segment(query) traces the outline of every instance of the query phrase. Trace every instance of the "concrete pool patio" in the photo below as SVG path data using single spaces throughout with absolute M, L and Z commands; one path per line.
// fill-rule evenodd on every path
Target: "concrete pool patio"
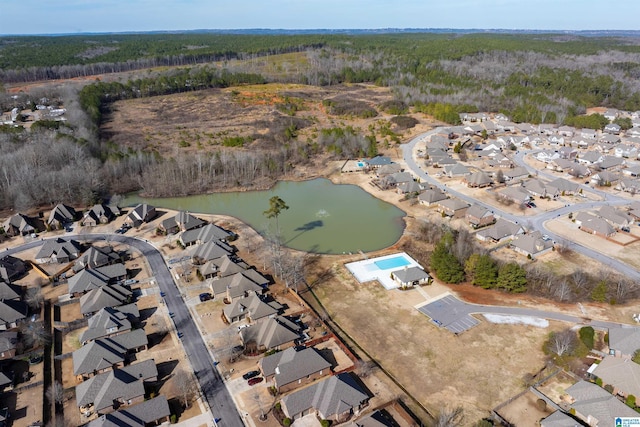
M 359 283 L 363 283 L 371 281 L 378 281 L 385 289 L 390 290 L 398 288 L 400 285 L 391 278 L 391 273 L 405 268 L 417 267 L 422 269 L 419 263 L 404 252 L 400 252 L 394 254 L 348 263 L 344 265 L 358 281 Z

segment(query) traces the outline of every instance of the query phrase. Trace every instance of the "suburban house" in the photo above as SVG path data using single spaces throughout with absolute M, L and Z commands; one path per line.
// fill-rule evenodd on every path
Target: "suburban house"
M 0 300 L 0 331 L 12 329 L 17 327 L 26 320 L 28 312 L 28 306 L 24 301 L 18 300 Z
M 609 237 L 614 236 L 616 232 L 615 228 L 611 226 L 608 222 L 601 218 L 584 212 L 581 212 L 576 215 L 575 222 L 579 225 L 579 229 L 585 232 L 603 237 Z
M 517 224 L 501 218 L 496 221 L 494 225 L 483 229 L 479 231 L 475 234 L 476 238 L 482 241 L 488 241 L 499 242 L 508 239 L 512 239 L 519 235 L 524 233 L 524 229 L 518 224 Z
M 545 418 L 540 420 L 540 427 L 579 427 L 580 425 L 575 419 L 560 410 L 557 410 Z
M 597 139 L 597 131 L 593 129 L 583 128 L 580 132 L 580 136 L 583 138 L 592 139 Z
M 17 236 L 23 236 L 31 234 L 37 232 L 38 229 L 37 224 L 35 219 L 19 213 L 12 216 L 8 219 L 2 225 L 6 235 L 10 237 Z
M 486 208 L 482 206 L 477 204 L 473 204 L 466 210 L 465 218 L 472 228 L 478 228 L 486 226 L 495 223 L 495 218 L 493 213 Z
M 640 193 L 640 180 L 628 178 L 623 178 L 625 179 L 621 179 L 615 187 L 615 189 L 627 192 L 633 194 Z
M 282 350 L 294 346 L 296 341 L 301 339 L 303 326 L 283 316 L 276 316 L 278 317 L 264 319 L 241 330 L 240 335 L 245 350 L 251 353 L 263 352 L 273 349 L 278 349 Z
M 578 418 L 584 421 L 591 426 L 614 426 L 616 417 L 637 417 L 638 413 L 623 403 L 615 396 L 596 384 L 581 380 L 567 389 L 566 392 L 572 398 L 571 407 Z
M 415 181 L 409 181 L 411 182 L 407 182 L 398 184 L 397 189 L 396 191 L 400 194 L 404 194 L 419 193 L 424 189 L 423 185 Z
M 210 284 L 211 290 L 215 297 L 222 295 L 229 301 L 233 301 L 234 299 L 246 297 L 253 293 L 263 294 L 269 283 L 269 281 L 257 271 L 252 269 L 247 269 L 229 276 L 222 277 L 213 279 Z
M 127 275 L 127 271 L 123 264 L 117 263 L 92 269 L 84 269 L 71 277 L 68 281 L 69 294 L 75 297 L 80 296 L 91 290 L 97 289 L 126 279 Z
M 640 365 L 628 358 L 616 357 L 609 355 L 603 358 L 591 373 L 602 380 L 603 384 L 608 384 L 614 387 L 613 394 L 618 394 L 624 396 L 632 395 L 636 396 L 640 395 Z
M 202 227 L 188 230 L 182 233 L 179 239 L 183 246 L 189 246 L 195 244 L 200 244 L 212 241 L 221 241 L 226 242 L 233 234 L 213 224 L 207 224 Z
M 36 262 L 41 264 L 48 263 L 67 263 L 77 258 L 81 252 L 80 245 L 76 240 L 66 240 L 59 238 L 54 239 L 46 240 L 38 252 L 35 256 Z
M 542 150 L 536 154 L 535 158 L 539 161 L 546 163 L 548 163 L 561 157 L 558 151 Z
M 534 197 L 547 198 L 556 199 L 560 194 L 557 188 L 553 187 L 538 179 L 530 179 L 523 182 L 522 187 Z
M 604 205 L 597 212 L 598 215 L 612 225 L 614 228 L 619 229 L 623 227 L 627 227 L 634 223 L 633 217 L 626 212 L 620 210 L 608 205 Z
M 0 281 L 0 300 L 21 300 L 25 289 L 21 286 L 16 285 L 7 283 L 3 281 Z
M 124 223 L 134 227 L 138 227 L 143 223 L 147 223 L 153 220 L 157 215 L 155 207 L 147 204 L 145 202 L 134 207 L 127 215 L 124 220 Z
M 132 327 L 132 323 L 137 323 L 140 313 L 135 303 L 116 308 L 106 307 L 99 310 L 88 319 L 88 328 L 82 334 L 79 339 L 82 345 L 86 345 L 89 342 L 97 339 L 109 337 L 117 335 L 131 331 Z
M 406 183 L 413 182 L 414 180 L 413 176 L 408 172 L 399 172 L 386 176 L 381 179 L 381 183 L 382 187 L 387 189 L 396 187 L 401 184 Z
M 539 230 L 531 233 L 518 235 L 511 243 L 511 246 L 513 250 L 525 256 L 534 258 L 552 250 L 553 246 L 553 242 L 549 239 L 543 239 Z
M 592 184 L 600 186 L 610 186 L 618 182 L 619 178 L 620 178 L 618 174 L 609 171 L 603 170 L 592 175 L 590 180 Z
M 81 312 L 85 317 L 89 316 L 103 308 L 108 307 L 118 307 L 130 303 L 132 299 L 133 295 L 131 290 L 121 285 L 116 284 L 114 285 L 108 285 L 90 291 L 80 297 L 80 306 Z
M 611 134 L 617 135 L 621 132 L 621 128 L 620 125 L 613 123 L 609 123 L 611 124 L 607 124 L 604 128 L 604 132 Z
M 444 168 L 444 175 L 452 178 L 455 177 L 462 177 L 472 174 L 468 167 L 459 163 L 456 163 L 451 165 L 446 165 Z
M 235 248 L 219 240 L 212 240 L 196 246 L 190 250 L 190 254 L 195 264 L 201 263 L 235 253 Z
M 67 224 L 72 223 L 76 220 L 77 214 L 73 208 L 63 204 L 57 204 L 54 208 L 50 213 L 48 218 L 47 223 L 51 228 L 58 229 L 63 228 Z
M 446 199 L 437 203 L 437 210 L 445 215 L 449 217 L 455 218 L 459 218 L 464 217 L 469 204 L 459 199 Z
M 145 427 L 149 425 L 158 425 L 168 423 L 171 413 L 167 398 L 163 395 L 159 395 L 136 405 L 129 406 L 117 411 L 102 415 L 88 423 L 85 427 Z
M 0 278 L 6 282 L 11 282 L 19 278 L 26 273 L 26 264 L 21 259 L 14 257 L 10 255 L 6 255 L 0 258 Z
M 390 158 L 391 157 L 385 156 L 377 156 L 370 159 L 364 159 L 363 162 L 367 167 L 373 169 L 377 169 L 385 165 L 388 165 L 393 163 Z
M 149 359 L 126 367 L 99 374 L 76 386 L 76 403 L 81 411 L 86 410 L 100 414 L 104 414 L 112 412 L 123 406 L 127 406 L 144 402 L 145 389 L 144 384 L 157 381 L 158 372 L 154 359 Z
M 622 174 L 627 176 L 634 177 L 639 177 L 640 175 L 640 165 L 635 165 L 637 166 L 631 166 L 626 168 L 622 170 Z
M 531 199 L 531 193 L 525 188 L 521 186 L 511 186 L 506 188 L 505 188 L 497 193 L 498 197 L 512 202 L 518 205 L 523 205 Z
M 110 222 L 115 219 L 116 215 L 112 210 L 110 206 L 103 204 L 96 204 L 84 214 L 82 219 L 79 223 L 83 226 L 89 226 L 93 227 L 102 224 L 106 224 Z
M 73 269 L 76 273 L 83 269 L 94 269 L 122 262 L 121 256 L 110 246 L 91 246 L 84 254 L 77 259 L 74 265 Z
M 440 201 L 447 199 L 447 195 L 438 188 L 427 190 L 420 194 L 418 198 L 419 203 L 426 206 L 430 206 Z
M 281 407 L 286 416 L 294 421 L 306 415 L 315 413 L 319 419 L 331 420 L 340 423 L 347 421 L 353 415 L 358 415 L 363 408 L 367 406 L 370 397 L 361 387 L 349 373 L 343 373 L 322 380 L 290 394 L 282 398 Z
M 598 167 L 603 170 L 616 170 L 621 168 L 626 163 L 624 159 L 619 157 L 611 156 L 608 155 L 603 157 L 602 161 L 597 164 Z
M 5 331 L 0 333 L 0 361 L 10 359 L 16 355 L 18 348 L 21 344 L 18 340 L 18 333 L 15 331 Z
M 609 328 L 609 353 L 618 357 L 629 359 L 633 356 L 636 350 L 640 349 L 640 328 Z
M 593 165 L 602 161 L 604 157 L 603 154 L 597 151 L 587 151 L 577 158 L 576 160 L 580 163 L 587 165 Z
M 576 131 L 577 130 L 573 127 L 569 126 L 562 126 L 558 128 L 558 134 L 565 137 L 572 137 Z
M 173 217 L 168 218 L 160 222 L 159 229 L 168 234 L 174 234 L 181 231 L 183 232 L 200 228 L 207 224 L 204 220 L 198 218 L 185 211 L 181 211 Z
M 638 148 L 633 145 L 625 144 L 618 144 L 614 149 L 614 155 L 617 157 L 621 157 L 628 158 L 637 159 L 638 155 Z
M 273 381 L 275 387 L 278 392 L 283 393 L 312 382 L 324 376 L 331 374 L 331 363 L 324 359 L 320 353 L 313 347 L 308 347 L 297 351 L 293 346 L 283 351 L 262 358 L 259 362 L 260 370 L 268 383 Z
M 268 317 L 273 317 L 279 314 L 283 310 L 283 306 L 276 301 L 259 295 L 254 292 L 245 297 L 233 300 L 231 304 L 227 305 L 223 308 L 223 314 L 228 323 L 232 323 L 246 319 L 252 322 Z
M 72 353 L 74 375 L 76 375 L 79 381 L 122 366 L 129 360 L 132 355 L 147 348 L 148 342 L 144 329 L 137 329 L 126 333 L 106 338 L 97 339 L 88 343 Z
M 475 188 L 483 188 L 491 185 L 492 181 L 488 174 L 482 171 L 478 171 L 465 177 L 464 180 L 466 182 L 468 187 Z
M 567 180 L 563 178 L 558 178 L 548 183 L 548 186 L 556 188 L 560 193 L 561 196 L 569 195 L 573 195 L 579 193 L 581 187 L 576 183 Z
M 506 170 L 503 174 L 505 181 L 513 181 L 525 179 L 529 176 L 529 172 L 523 167 L 517 167 L 510 169 Z
M 250 269 L 249 265 L 241 259 L 234 257 L 233 258 L 228 255 L 223 256 L 209 261 L 197 268 L 205 279 L 211 278 L 216 276 L 221 277 L 225 277 Z
M 376 170 L 376 176 L 379 178 L 397 173 L 402 171 L 402 165 L 398 164 L 393 163 L 395 164 L 390 164 L 382 166 Z
M 560 158 L 563 159 L 574 160 L 577 158 L 578 150 L 572 147 L 565 146 L 559 148 L 558 153 L 560 154 Z
M 405 289 L 424 284 L 431 284 L 431 276 L 425 271 L 421 268 L 416 266 L 414 267 L 406 267 L 402 269 L 393 271 L 391 273 L 391 278 L 403 289 Z

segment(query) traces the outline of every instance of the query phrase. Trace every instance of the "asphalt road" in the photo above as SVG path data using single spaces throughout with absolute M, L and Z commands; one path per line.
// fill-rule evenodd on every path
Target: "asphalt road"
M 569 213 L 587 209 L 591 209 L 606 205 L 622 205 L 630 202 L 626 199 L 584 186 L 589 191 L 597 193 L 603 197 L 603 201 L 593 201 L 561 207 L 557 209 L 525 217 L 504 211 L 498 207 L 487 204 L 472 197 L 451 189 L 422 170 L 414 158 L 414 149 L 416 144 L 438 132 L 437 128 L 419 135 L 406 144 L 402 145 L 404 161 L 414 174 L 420 178 L 421 182 L 426 182 L 435 187 L 470 204 L 475 204 L 485 207 L 498 216 L 516 223 L 525 223 L 547 235 L 556 241 L 567 240 L 562 236 L 558 235 L 546 228 L 545 223 L 550 220 Z M 570 242 L 570 249 L 602 263 L 634 280 L 640 280 L 640 271 L 629 265 L 609 256 L 575 242 Z M 524 157 L 530 150 L 517 153 L 513 161 L 535 173 L 535 169 L 525 164 Z
M 176 330 L 182 334 L 182 343 L 192 368 L 196 375 L 199 382 L 204 396 L 216 420 L 218 426 L 231 427 L 245 427 L 235 404 L 224 382 L 215 366 L 210 354 L 182 297 L 174 281 L 162 255 L 153 245 L 141 239 L 115 234 L 87 234 L 85 235 L 67 235 L 63 237 L 84 241 L 98 242 L 103 241 L 118 242 L 126 244 L 139 250 L 145 256 L 161 292 L 165 293 L 164 299 L 169 311 L 174 313 L 173 320 L 176 326 Z M 7 250 L 3 254 L 12 254 L 36 247 L 43 244 L 43 240 L 35 240 Z

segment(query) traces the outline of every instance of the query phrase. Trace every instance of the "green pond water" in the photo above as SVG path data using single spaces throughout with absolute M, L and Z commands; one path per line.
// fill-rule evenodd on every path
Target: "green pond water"
M 283 210 L 278 218 L 278 222 L 283 241 L 287 247 L 308 252 L 334 254 L 362 251 L 367 252 L 382 249 L 395 243 L 400 237 L 404 229 L 404 212 L 395 206 L 377 199 L 355 185 L 337 185 L 326 179 L 315 179 L 310 181 L 294 182 L 286 181 L 280 182 L 270 190 L 211 194 L 172 198 L 143 198 L 136 195 L 128 195 L 123 202 L 123 206 L 131 206 L 144 201 L 156 207 L 200 213 L 229 215 L 237 218 L 248 224 L 262 234 L 270 233 L 275 234 L 276 224 L 275 219 L 267 219 L 262 212 L 269 209 L 269 199 L 276 194 L 289 206 L 289 210 Z

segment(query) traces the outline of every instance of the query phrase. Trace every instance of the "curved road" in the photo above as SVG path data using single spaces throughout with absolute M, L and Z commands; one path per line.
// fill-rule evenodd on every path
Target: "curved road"
M 584 209 L 591 209 L 599 206 L 623 204 L 630 203 L 626 199 L 593 189 L 587 186 L 590 191 L 600 194 L 604 200 L 587 202 L 576 205 L 565 206 L 557 209 L 532 216 L 524 217 L 504 211 L 498 207 L 487 204 L 472 197 L 451 189 L 444 184 L 433 178 L 421 169 L 414 157 L 414 149 L 417 144 L 434 134 L 439 132 L 439 127 L 413 138 L 410 142 L 402 145 L 404 161 L 415 176 L 419 177 L 421 181 L 426 182 L 468 203 L 483 206 L 501 217 L 516 223 L 528 220 L 535 229 L 542 231 L 556 241 L 567 239 L 554 233 L 546 228 L 545 223 L 550 220 L 569 213 Z M 571 249 L 604 264 L 634 280 L 640 280 L 640 271 L 629 265 L 592 249 L 575 242 L 570 242 Z M 527 152 L 518 153 L 514 160 L 529 171 L 538 172 L 524 163 L 524 156 Z
M 165 294 L 164 299 L 168 309 L 175 314 L 173 318 L 177 331 L 182 333 L 182 343 L 191 365 L 200 384 L 203 394 L 216 421 L 217 425 L 227 427 L 244 427 L 244 424 L 233 400 L 213 361 L 204 341 L 174 281 L 162 255 L 159 250 L 145 240 L 116 234 L 89 234 L 85 235 L 67 235 L 63 237 L 93 242 L 106 241 L 124 243 L 139 250 L 146 259 L 154 275 L 159 288 Z M 45 240 L 36 240 L 0 253 L 0 255 L 9 255 L 42 245 Z

